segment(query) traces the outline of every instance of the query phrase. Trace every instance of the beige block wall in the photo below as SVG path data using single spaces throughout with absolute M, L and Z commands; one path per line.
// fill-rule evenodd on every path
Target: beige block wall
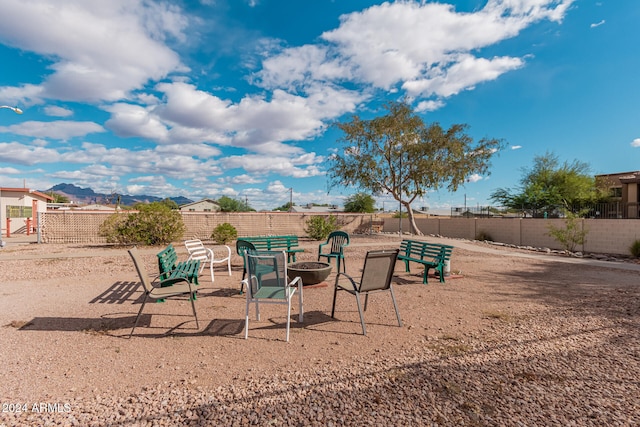
M 525 219 L 511 218 L 507 219 L 495 218 L 468 219 L 463 218 L 424 218 L 416 221 L 419 228 L 426 235 L 440 235 L 446 237 L 474 240 L 481 230 L 491 237 L 493 241 L 521 246 L 529 246 L 538 248 L 563 249 L 562 245 L 548 234 L 550 225 L 560 228 L 565 228 L 565 221 L 561 219 Z M 585 226 L 588 231 L 585 244 L 576 247 L 576 251 L 630 255 L 629 248 L 635 240 L 640 240 L 640 219 L 584 219 L 579 222 L 581 229 Z M 398 233 L 398 219 L 386 219 L 384 225 L 383 232 Z M 403 228 L 406 232 L 410 231 L 403 224 Z
M 516 245 L 520 245 L 521 239 L 520 231 L 521 229 L 519 219 L 489 218 L 480 218 L 475 220 L 475 237 L 482 233 L 491 237 L 493 241 Z
M 564 228 L 565 222 L 561 219 L 510 219 L 422 218 L 415 221 L 425 235 L 435 235 L 472 240 L 482 231 L 491 236 L 494 241 L 510 244 L 555 249 L 562 249 L 561 245 L 549 234 L 549 224 Z M 227 222 L 233 225 L 238 231 L 239 236 L 292 234 L 304 237 L 306 221 L 314 215 L 294 213 L 210 213 L 184 212 L 183 217 L 187 230 L 184 237 L 208 240 L 213 229 L 219 224 Z M 46 243 L 104 243 L 105 239 L 98 235 L 99 225 L 111 214 L 102 212 L 57 211 L 42 214 L 41 242 Z M 621 254 L 628 255 L 631 244 L 636 240 L 640 240 L 640 219 L 585 219 L 580 221 L 581 226 L 586 227 L 588 231 L 585 245 L 575 249 L 587 252 Z M 350 233 L 369 233 L 371 221 L 383 220 L 377 216 L 368 214 L 333 214 L 337 219 L 340 228 Z M 399 220 L 395 218 L 385 218 L 383 232 L 398 233 Z M 403 218 L 403 229 L 409 233 L 409 221 Z
M 584 248 L 585 252 L 596 252 L 620 254 L 630 254 L 629 249 L 635 240 L 640 240 L 640 220 L 636 219 L 624 219 L 618 220 L 614 219 L 602 220 L 592 220 L 588 219 L 583 221 L 588 231 Z
M 208 241 L 214 228 L 221 223 L 229 223 L 237 229 L 239 236 L 274 235 L 282 235 L 286 234 L 297 235 L 302 237 L 306 236 L 306 222 L 313 216 L 329 217 L 329 214 L 274 213 L 224 213 L 202 212 L 181 212 L 186 229 L 184 238 L 197 238 Z M 41 242 L 46 243 L 106 243 L 105 239 L 99 235 L 99 226 L 113 213 L 77 211 L 50 211 L 42 214 Z M 341 229 L 350 233 L 362 232 L 369 232 L 371 220 L 379 220 L 375 215 L 365 214 L 338 214 L 330 214 L 336 217 L 337 223 Z

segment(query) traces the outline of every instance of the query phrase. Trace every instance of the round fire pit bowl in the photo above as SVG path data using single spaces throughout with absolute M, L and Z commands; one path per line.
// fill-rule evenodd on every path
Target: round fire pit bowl
M 288 265 L 287 269 L 289 280 L 293 280 L 296 277 L 301 277 L 304 286 L 317 284 L 323 282 L 328 277 L 332 270 L 332 266 L 327 263 L 315 261 L 306 261 L 302 262 L 298 262 Z

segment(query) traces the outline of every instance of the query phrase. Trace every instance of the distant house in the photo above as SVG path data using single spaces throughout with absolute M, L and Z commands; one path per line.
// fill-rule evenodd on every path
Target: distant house
M 0 229 L 3 235 L 15 233 L 24 233 L 33 231 L 37 228 L 38 212 L 46 212 L 48 202 L 55 200 L 50 196 L 44 193 L 26 188 L 16 188 L 0 187 Z
M 296 213 L 332 213 L 343 212 L 343 209 L 337 206 L 338 205 L 321 206 L 310 204 L 305 205 L 300 205 L 302 206 L 294 205 L 290 207 L 289 212 Z
M 205 198 L 199 201 L 186 204 L 179 206 L 180 211 L 185 212 L 215 212 L 220 211 L 220 207 L 215 200 Z
M 601 189 L 607 191 L 611 201 L 608 205 L 609 212 L 602 212 L 603 216 L 614 218 L 640 218 L 640 171 L 629 172 L 598 175 L 595 176 L 596 187 Z

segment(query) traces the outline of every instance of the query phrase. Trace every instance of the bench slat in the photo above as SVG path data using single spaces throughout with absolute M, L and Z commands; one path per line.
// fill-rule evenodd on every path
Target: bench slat
M 168 278 L 184 278 L 188 280 L 193 284 L 198 285 L 198 277 L 200 269 L 200 260 L 193 260 L 178 262 L 177 252 L 171 243 L 167 247 L 157 254 L 160 274 L 160 279 L 164 280 Z
M 290 261 L 296 261 L 296 253 L 305 251 L 303 249 L 297 248 L 298 244 L 298 236 L 292 235 L 284 235 L 280 236 L 256 236 L 242 237 L 239 239 L 251 242 L 257 250 L 286 250 Z

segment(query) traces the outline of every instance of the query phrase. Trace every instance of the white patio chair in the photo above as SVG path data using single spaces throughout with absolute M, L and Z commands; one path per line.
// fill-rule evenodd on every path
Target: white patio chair
M 205 263 L 209 262 L 209 266 L 212 282 L 214 282 L 214 274 L 213 265 L 226 262 L 229 276 L 231 276 L 231 248 L 226 245 L 213 246 L 213 249 L 205 247 L 202 241 L 198 239 L 186 240 L 185 245 L 189 255 L 189 260 L 200 260 L 201 262 L 200 274 L 205 267 Z

